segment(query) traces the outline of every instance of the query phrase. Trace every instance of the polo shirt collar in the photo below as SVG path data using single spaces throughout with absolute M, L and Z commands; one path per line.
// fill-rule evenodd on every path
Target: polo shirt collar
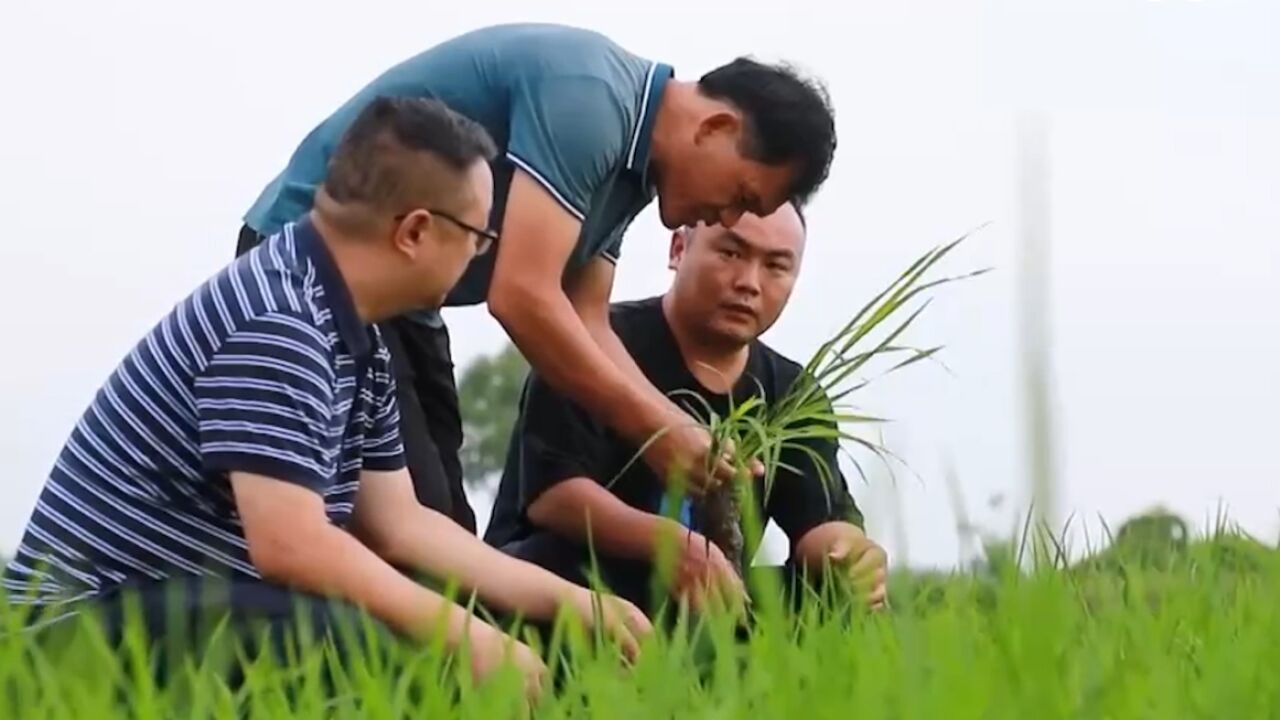
M 293 228 L 294 241 L 301 255 L 309 260 L 316 269 L 318 279 L 324 290 L 325 302 L 331 312 L 339 336 L 353 357 L 360 359 L 367 358 L 373 351 L 365 323 L 360 319 L 348 288 L 330 252 L 308 214 L 296 223 Z
M 653 127 L 666 83 L 674 76 L 674 70 L 672 66 L 662 63 L 654 63 L 649 67 L 642 95 L 639 116 L 629 146 L 626 165 L 627 169 L 638 174 L 644 187 L 648 188 L 651 183 L 649 172 Z

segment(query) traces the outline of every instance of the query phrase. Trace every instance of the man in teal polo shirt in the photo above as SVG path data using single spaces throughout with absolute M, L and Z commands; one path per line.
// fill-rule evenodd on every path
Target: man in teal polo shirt
M 787 68 L 740 58 L 693 81 L 676 80 L 672 67 L 637 56 L 596 32 L 549 24 L 517 24 L 480 29 L 443 42 L 382 73 L 316 127 L 298 147 L 283 172 L 268 185 L 246 215 L 240 241 L 241 252 L 308 210 L 336 140 L 365 104 L 382 95 L 434 97 L 484 126 L 501 148 L 494 165 L 495 195 L 489 228 L 466 227 L 496 240 L 495 250 L 473 262 L 444 305 L 486 304 L 540 377 L 638 446 L 658 433 L 644 459 L 662 477 L 683 469 L 695 485 L 728 480 L 734 472 L 723 458 L 708 463 L 711 439 L 645 379 L 609 325 L 609 301 L 623 234 L 635 216 L 657 196 L 662 223 L 671 229 L 700 222 L 732 226 L 744 212 L 765 216 L 787 201 L 804 202 L 826 179 L 836 143 L 832 111 L 822 88 Z M 474 515 L 463 494 L 459 456 L 462 434 L 447 330 L 434 307 L 382 324 L 397 374 L 403 440 L 418 499 L 475 531 Z

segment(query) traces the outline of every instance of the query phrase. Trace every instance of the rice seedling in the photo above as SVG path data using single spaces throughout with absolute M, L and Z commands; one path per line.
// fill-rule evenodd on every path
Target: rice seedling
M 766 501 L 780 470 L 799 471 L 782 461 L 790 450 L 810 456 L 824 486 L 831 489 L 840 479 L 808 442 L 825 439 L 841 443 L 841 450 L 865 479 L 865 469 L 844 443 L 867 450 L 886 463 L 901 460 L 874 438 L 854 429 L 882 424 L 886 419 L 866 413 L 852 403 L 858 392 L 877 380 L 922 361 L 936 359 L 943 346 L 920 347 L 904 342 L 907 331 L 930 305 L 929 293 L 945 285 L 981 275 L 985 269 L 954 276 L 930 279 L 929 272 L 968 237 L 969 233 L 947 244 L 933 248 L 912 262 L 891 284 L 871 299 L 811 356 L 800 377 L 785 395 L 770 404 L 765 401 L 763 391 L 731 406 L 726 415 L 720 417 L 703 398 L 693 393 L 676 393 L 713 438 L 713 458 L 728 453 L 742 481 L 718 485 L 695 497 L 694 506 L 706 538 L 718 545 L 733 565 L 741 570 L 762 530 L 759 519 L 751 516 L 753 483 L 745 481 L 752 458 L 764 465 L 763 487 Z M 865 371 L 882 367 L 886 359 L 893 363 L 870 378 Z
M 728 615 L 682 616 L 673 628 L 648 639 L 638 660 L 628 668 L 611 649 L 565 622 L 541 649 L 555 671 L 555 684 L 530 707 L 513 673 L 474 684 L 462 663 L 433 647 L 373 640 L 338 651 L 333 643 L 296 639 L 287 658 L 242 650 L 206 651 L 164 666 L 162 647 L 130 632 L 123 643 L 113 645 L 84 618 L 56 640 L 14 631 L 16 606 L 0 606 L 0 718 L 211 718 L 519 718 L 847 718 L 852 714 L 867 718 L 1268 718 L 1280 716 L 1280 631 L 1280 553 L 1237 533 L 1226 531 L 1187 544 L 1169 563 L 1112 557 L 1099 567 L 1038 565 L 996 573 L 896 574 L 892 583 L 897 601 L 893 612 L 871 615 L 838 591 L 805 604 L 794 613 L 761 615 L 745 634 Z

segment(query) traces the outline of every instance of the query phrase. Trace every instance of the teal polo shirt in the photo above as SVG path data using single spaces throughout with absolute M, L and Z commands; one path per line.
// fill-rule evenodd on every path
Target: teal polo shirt
M 368 84 L 310 132 L 292 156 L 286 168 L 265 189 L 244 217 L 245 223 L 261 234 L 270 235 L 311 208 L 316 187 L 323 179 L 329 157 L 345 130 L 367 103 L 379 95 L 433 97 L 484 126 L 501 149 L 493 165 L 495 185 L 492 227 L 500 230 L 512 173 L 517 166 L 537 180 L 583 227 L 565 271 L 569 275 L 597 256 L 616 263 L 626 228 L 655 195 L 648 173 L 651 135 L 661 94 L 674 69 L 633 54 L 597 32 L 553 24 L 510 24 L 479 29 L 448 40 L 394 66 Z M 444 304 L 469 305 L 486 301 L 496 251 L 475 259 Z M 420 316 L 433 323 L 434 311 Z

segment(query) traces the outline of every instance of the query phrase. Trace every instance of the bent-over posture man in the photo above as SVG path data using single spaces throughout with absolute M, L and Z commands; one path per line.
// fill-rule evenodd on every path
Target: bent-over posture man
M 691 467 L 698 483 L 711 442 L 706 433 L 686 425 L 682 411 L 645 381 L 608 323 L 610 293 L 626 227 L 657 196 L 662 221 L 669 229 L 702 221 L 732 226 L 744 212 L 767 214 L 789 199 L 809 197 L 825 180 L 835 147 L 834 117 L 820 88 L 785 68 L 738 59 L 693 81 L 676 80 L 671 66 L 635 55 L 596 32 L 550 24 L 516 24 L 479 29 L 438 44 L 382 73 L 313 129 L 246 214 L 239 246 L 243 249 L 307 211 L 336 139 L 371 96 L 382 94 L 439 98 L 485 127 L 500 147 L 494 163 L 495 203 L 486 227 L 502 233 L 494 252 L 473 262 L 444 305 L 486 304 L 528 361 L 551 385 L 637 445 L 663 427 L 676 426 L 646 450 L 646 461 L 664 477 L 674 468 Z M 463 438 L 448 332 L 438 311 L 427 309 L 387 319 L 382 325 L 396 372 L 408 464 L 420 501 L 447 514 L 474 532 L 476 520 L 463 491 L 459 451 Z M 728 462 L 713 466 L 724 480 L 733 474 Z
M 731 602 L 743 600 L 744 587 L 722 552 L 698 532 L 690 513 L 675 521 L 662 511 L 667 489 L 647 466 L 631 462 L 637 446 L 600 423 L 534 373 L 528 382 L 486 540 L 513 555 L 539 564 L 579 583 L 586 583 L 587 541 L 592 541 L 602 579 L 610 588 L 654 614 L 649 590 L 662 534 L 674 533 L 679 551 L 672 593 L 698 607 L 712 590 Z M 800 376 L 801 367 L 756 339 L 774 323 L 787 302 L 800 268 L 805 237 L 803 218 L 790 203 L 765 218 L 746 214 L 734 227 L 700 225 L 675 232 L 669 257 L 675 280 L 664 296 L 614 305 L 612 325 L 642 371 L 663 392 L 697 394 L 722 416 L 728 413 L 730 395 L 738 404 L 762 391 L 766 402 L 778 401 Z M 835 440 L 806 440 L 813 455 L 800 450 L 783 451 L 780 467 L 767 500 L 758 508 L 762 522 L 773 518 L 791 540 L 790 570 L 819 569 L 828 563 L 847 571 L 873 608 L 885 603 L 885 553 L 861 530 L 862 518 L 839 473 Z M 832 488 L 823 483 L 814 456 L 822 458 L 839 482 Z M 682 400 L 703 420 L 707 412 L 696 401 Z M 763 499 L 763 481 L 757 481 L 756 499 Z
M 373 322 L 439 301 L 488 241 L 467 226 L 484 224 L 491 205 L 493 144 L 484 129 L 433 100 L 379 98 L 361 110 L 338 145 L 312 210 L 198 287 L 143 338 L 104 384 L 57 459 L 3 582 L 10 601 L 36 604 L 47 622 L 90 601 L 112 622 L 126 596 L 140 598 L 151 633 L 179 632 L 163 624 L 166 592 L 185 587 L 191 616 L 228 613 L 234 622 L 266 621 L 283 630 L 296 602 L 312 605 L 316 623 L 332 625 L 332 610 L 362 609 L 400 635 L 424 639 L 441 627 L 450 646 L 471 640 L 475 670 L 483 674 L 498 666 L 511 639 L 400 572 L 397 567 L 458 583 L 497 610 L 548 620 L 566 606 L 592 625 L 591 594 L 533 565 L 505 556 L 415 499 L 402 451 L 391 359 Z M 634 607 L 606 602 L 608 626 L 629 649 L 649 624 Z M 514 657 L 535 688 L 544 670 L 539 658 L 517 642 Z

